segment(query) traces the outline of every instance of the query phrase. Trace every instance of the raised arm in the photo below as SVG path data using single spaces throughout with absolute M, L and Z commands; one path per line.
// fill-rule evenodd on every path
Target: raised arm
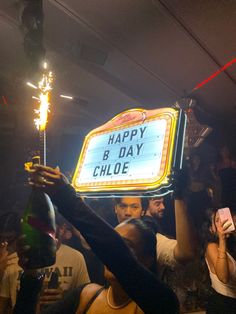
M 174 293 L 162 283 L 148 270 L 140 264 L 117 232 L 114 231 L 112 227 L 85 205 L 81 199 L 77 197 L 73 188 L 64 181 L 63 176 L 57 169 L 47 168 L 40 166 L 37 169 L 37 174 L 41 175 L 44 179 L 41 185 L 52 188 L 47 190 L 53 201 L 58 207 L 59 212 L 71 223 L 79 230 L 91 247 L 94 252 L 116 277 L 129 296 L 142 308 L 145 313 L 178 313 L 178 302 Z M 36 183 L 40 186 L 40 181 Z
M 176 172 L 174 176 L 174 206 L 175 210 L 176 232 L 176 238 L 177 242 L 176 246 L 174 250 L 174 254 L 176 261 L 183 264 L 192 260 L 196 257 L 197 253 L 197 242 L 196 231 L 194 227 L 190 218 L 189 211 L 187 207 L 186 198 L 188 187 L 188 176 L 187 169 Z
M 196 256 L 197 248 L 196 234 L 194 228 L 190 219 L 188 211 L 187 206 L 184 200 L 176 198 L 174 203 L 175 209 L 176 231 L 176 235 L 177 243 L 174 252 L 175 259 L 180 263 L 185 263 L 192 260 Z

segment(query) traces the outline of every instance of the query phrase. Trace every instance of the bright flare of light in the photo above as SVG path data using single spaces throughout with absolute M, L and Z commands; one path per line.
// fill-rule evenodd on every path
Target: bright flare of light
M 45 131 L 47 122 L 48 120 L 48 115 L 50 103 L 50 93 L 52 89 L 52 87 L 53 77 L 52 72 L 48 72 L 44 71 L 42 79 L 38 83 L 38 88 L 40 91 L 39 97 L 38 95 L 40 105 L 39 109 L 35 109 L 35 113 L 39 116 L 34 120 L 36 126 L 39 131 Z
M 37 89 L 39 88 L 33 84 L 29 82 L 27 82 L 27 85 L 32 88 Z
M 32 96 L 32 100 L 33 99 L 40 101 L 40 99 L 38 97 Z
M 43 131 L 46 129 L 46 125 L 48 116 L 49 106 L 49 100 L 48 93 L 45 94 L 41 93 L 40 96 L 40 108 L 35 110 L 35 113 L 38 114 L 38 118 L 34 119 L 35 123 L 36 126 L 38 130 Z
M 68 99 L 73 100 L 73 97 L 71 96 L 64 95 L 60 95 L 61 98 L 65 98 Z

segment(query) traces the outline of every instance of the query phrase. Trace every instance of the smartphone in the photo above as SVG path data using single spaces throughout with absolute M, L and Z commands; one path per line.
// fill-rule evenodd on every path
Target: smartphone
M 50 279 L 48 283 L 48 289 L 57 289 L 59 286 L 59 280 L 58 273 L 56 272 L 52 272 Z
M 230 232 L 231 232 L 235 230 L 235 227 L 230 210 L 227 206 L 226 208 L 222 208 L 218 210 L 220 221 L 221 219 L 221 222 L 227 219 L 228 219 L 228 222 L 226 223 L 231 223 L 231 226 L 226 230 Z

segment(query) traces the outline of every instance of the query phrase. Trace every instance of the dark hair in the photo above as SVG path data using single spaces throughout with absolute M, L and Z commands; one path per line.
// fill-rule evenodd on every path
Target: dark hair
M 21 223 L 20 225 L 21 218 L 18 212 L 17 212 L 10 211 L 5 213 L 0 216 L 0 233 L 13 232 L 15 232 L 17 236 L 19 236 L 21 232 Z
M 212 220 L 216 228 L 215 221 L 215 217 L 218 210 L 218 208 L 214 208 L 207 211 L 207 217 L 206 221 L 203 225 L 202 231 L 201 234 L 202 239 L 201 240 L 203 251 L 202 253 L 204 254 L 206 247 L 208 243 L 218 243 L 219 241 L 218 237 L 216 233 L 214 235 L 210 230 L 211 225 L 212 227 Z M 235 260 L 236 258 L 236 239 L 234 235 L 230 234 L 226 241 L 227 241 L 227 249 L 231 256 L 232 255 Z M 231 210 L 231 214 L 234 215 L 236 214 L 235 210 Z
M 8 248 L 10 248 L 15 241 L 20 235 L 21 233 L 21 218 L 18 212 L 6 212 L 0 216 L 0 242 L 7 241 L 8 243 Z
M 138 218 L 132 218 L 128 220 L 125 221 L 124 224 L 130 224 L 135 226 L 140 234 L 143 255 L 152 257 L 153 259 L 153 263 L 150 268 L 152 272 L 156 273 L 156 246 L 157 242 L 155 228 L 153 224 L 152 226 L 151 220 L 145 218 L 147 218 L 145 215 L 144 217 Z
M 216 210 L 211 208 L 212 209 L 208 209 L 205 213 L 205 219 L 200 229 L 199 235 L 201 247 L 201 255 L 203 256 L 205 255 L 205 251 L 208 243 L 217 243 L 218 240 L 216 234 L 213 234 L 210 230 L 210 229 L 212 225 L 212 221 L 215 221 Z
M 155 234 L 159 232 L 159 230 L 160 232 L 159 227 L 155 219 L 151 216 L 143 216 L 139 218 L 155 233 L 153 234 Z
M 143 197 L 137 196 L 132 196 L 133 198 L 137 198 L 141 199 L 141 203 L 142 209 L 146 214 L 147 208 L 148 210 L 149 203 L 148 199 Z M 117 205 L 121 203 L 123 198 L 128 197 L 130 196 L 125 196 L 118 198 L 114 198 L 114 204 Z

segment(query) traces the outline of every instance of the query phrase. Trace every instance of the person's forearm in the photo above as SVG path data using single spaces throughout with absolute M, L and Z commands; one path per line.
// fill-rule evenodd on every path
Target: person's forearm
M 226 244 L 225 235 L 219 237 L 219 242 L 218 253 L 215 264 L 215 268 L 216 274 L 220 281 L 224 283 L 227 283 L 229 279 L 229 269 L 227 251 Z
M 71 186 L 66 186 L 68 187 L 63 187 L 63 192 L 57 194 L 53 201 L 57 206 L 60 213 L 74 226 L 79 230 L 85 239 L 92 248 L 95 253 L 102 257 L 103 262 L 108 266 L 110 263 L 110 258 L 106 251 L 103 247 L 108 247 L 117 241 L 118 241 L 120 246 L 124 253 L 129 253 L 127 251 L 127 247 L 123 241 L 119 242 L 119 235 L 113 231 L 113 228 L 94 212 L 83 202 L 81 198 L 77 197 Z M 116 252 L 112 251 L 116 256 Z M 118 259 L 120 254 L 117 254 Z M 120 269 L 118 265 L 116 266 Z
M 23 273 L 23 274 L 20 281 L 20 289 L 17 295 L 17 298 L 16 303 L 13 310 L 13 314 L 36 314 L 37 310 L 37 306 L 38 302 L 39 294 L 41 290 L 43 282 L 43 275 L 39 274 L 31 274 Z
M 19 290 L 16 303 L 13 310 L 13 314 L 23 314 L 21 313 L 28 314 L 35 314 L 37 313 L 38 295 L 33 295 L 30 293 L 26 291 L 23 292 Z
M 193 226 L 191 222 L 189 217 L 186 203 L 182 200 L 180 200 L 176 199 L 174 203 L 175 207 L 176 230 L 176 234 L 177 244 L 174 252 L 175 258 L 178 262 L 183 263 L 187 262 L 193 259 L 196 255 L 197 247 L 196 234 Z

